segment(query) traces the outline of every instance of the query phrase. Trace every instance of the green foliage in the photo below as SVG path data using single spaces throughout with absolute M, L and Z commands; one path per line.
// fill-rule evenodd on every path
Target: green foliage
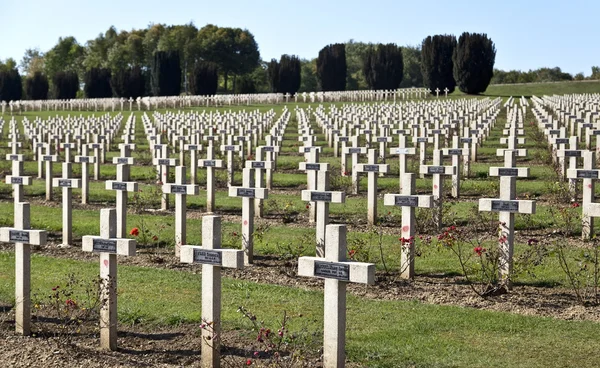
M 378 44 L 376 47 L 371 46 L 368 50 L 363 61 L 363 73 L 370 89 L 381 90 L 397 89 L 402 81 L 404 64 L 403 63 L 403 55 L 401 49 L 395 44 Z
M 477 94 L 485 92 L 492 78 L 496 52 L 494 44 L 485 34 L 471 33 L 465 32 L 460 36 L 452 57 L 454 68 L 454 77 L 459 88 L 463 92 L 469 94 Z
M 569 81 L 573 80 L 574 78 L 571 74 L 563 72 L 558 66 L 554 68 L 540 68 L 536 70 L 530 70 L 526 72 L 518 70 L 505 71 L 497 69 L 494 69 L 491 84 L 503 84 L 526 83 Z M 578 80 L 582 80 L 584 75 L 580 73 L 581 75 Z
M 110 84 L 114 96 L 119 97 L 130 98 L 128 97 L 136 98 L 145 94 L 145 77 L 138 65 L 131 68 L 119 69 L 113 72 L 110 80 Z
M 53 76 L 59 72 L 69 72 L 80 73 L 83 69 L 84 51 L 86 52 L 83 46 L 80 45 L 74 37 L 70 36 L 65 38 L 60 37 L 57 44 L 45 54 L 44 59 L 45 71 L 46 75 Z
M 54 74 L 52 78 L 53 91 L 53 95 L 55 99 L 71 99 L 75 98 L 79 89 L 79 80 L 78 76 L 74 71 L 63 72 L 61 71 Z
M 277 92 L 285 94 L 286 93 L 293 95 L 299 90 L 301 82 L 301 68 L 300 59 L 296 56 L 282 55 L 278 67 L 278 83 Z
M 93 68 L 86 72 L 84 80 L 85 84 L 84 89 L 85 95 L 89 98 L 105 98 L 112 97 L 112 92 L 110 80 L 111 80 L 111 73 L 109 69 L 101 68 Z
M 423 75 L 421 71 L 421 51 L 420 46 L 403 46 L 402 49 L 404 68 L 404 75 L 402 81 L 400 85 L 401 88 L 418 87 L 423 87 Z
M 38 71 L 31 76 L 26 79 L 25 87 L 27 98 L 31 100 L 43 100 L 47 99 L 48 95 L 49 87 L 49 83 L 48 79 L 45 75 Z
M 267 76 L 269 84 L 270 90 L 271 92 L 276 93 L 278 92 L 279 84 L 279 62 L 275 59 L 271 59 L 271 60 L 267 65 Z
M 444 90 L 446 87 L 451 94 L 455 89 L 456 83 L 453 74 L 453 60 L 452 56 L 457 43 L 455 36 L 451 35 L 437 35 L 429 36 L 423 40 L 421 48 L 421 68 L 423 79 L 423 84 L 432 91 L 436 89 Z
M 347 79 L 346 90 L 360 90 L 368 88 L 363 71 L 363 61 L 367 51 L 373 44 L 361 42 L 357 42 L 351 39 L 346 43 L 345 53 L 346 51 L 347 75 Z
M 22 82 L 21 77 L 17 69 L 14 67 L 8 70 L 0 70 L 0 101 L 14 101 L 22 99 Z
M 318 82 L 316 74 L 316 59 L 310 60 L 303 59 L 301 62 L 301 83 L 300 87 L 299 92 L 309 92 L 318 90 Z
M 317 76 L 320 82 L 321 90 L 326 91 L 344 91 L 346 85 L 347 69 L 345 49 L 345 44 L 334 44 L 326 46 L 320 50 L 317 60 Z
M 181 90 L 181 78 L 180 57 L 178 51 L 157 51 L 154 55 L 151 71 L 151 83 L 152 91 L 154 96 L 172 96 L 179 95 Z
M 18 67 L 23 71 L 25 75 L 33 76 L 35 72 L 43 72 L 44 57 L 43 53 L 41 53 L 39 49 L 27 49 Z
M 256 87 L 255 83 L 250 76 L 243 76 L 238 79 L 235 88 L 235 93 L 238 94 L 247 94 L 256 93 Z
M 190 87 L 192 95 L 215 95 L 218 87 L 218 72 L 216 63 L 206 62 L 198 62 L 194 68 L 190 80 Z

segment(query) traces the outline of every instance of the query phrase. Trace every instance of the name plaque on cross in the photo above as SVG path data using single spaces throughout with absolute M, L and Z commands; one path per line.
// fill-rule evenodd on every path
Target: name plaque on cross
M 264 146 L 263 149 L 264 152 L 273 152 L 275 151 L 275 147 L 271 146 Z
M 360 154 L 361 152 L 361 148 L 349 148 L 348 152 L 351 154 Z
M 184 185 L 171 185 L 171 193 L 174 194 L 186 194 L 187 192 L 187 187 Z
M 117 242 L 114 240 L 102 239 L 98 238 L 94 238 L 93 240 L 92 247 L 92 251 L 94 252 L 113 253 L 117 253 Z
M 379 172 L 379 165 L 364 165 L 364 171 L 367 172 Z
M 213 265 L 222 265 L 222 256 L 221 252 L 199 249 L 195 248 L 193 256 L 194 263 L 208 264 Z
M 316 163 L 306 163 L 305 165 L 305 169 L 308 170 L 320 170 L 320 164 Z
M 112 188 L 113 190 L 117 190 L 126 191 L 127 189 L 127 183 L 123 182 L 112 182 Z
M 69 179 L 59 179 L 58 181 L 59 187 L 71 187 L 72 185 L 71 180 Z
M 475 135 L 479 134 L 479 130 L 475 129 L 473 130 L 471 130 L 469 131 L 471 135 Z
M 468 144 L 472 143 L 472 138 L 462 138 L 460 139 L 461 143 L 468 143 Z
M 19 159 L 19 155 L 10 155 L 9 158 L 9 160 L 14 161 L 18 161 Z
M 100 144 L 92 144 L 89 146 L 93 149 L 98 149 L 100 148 Z
M 377 140 L 377 142 L 387 142 L 388 138 L 389 137 L 378 137 Z
M 433 135 L 434 134 L 442 134 L 442 131 L 439 129 L 435 129 L 431 131 Z
M 224 150 L 227 151 L 234 151 L 236 147 L 237 146 L 224 146 Z
M 29 234 L 30 233 L 26 231 L 14 230 L 10 230 L 9 233 L 9 240 L 10 242 L 23 243 L 29 243 L 30 238 Z
M 79 158 L 79 162 L 82 163 L 89 163 L 89 157 L 87 156 L 82 156 L 80 157 Z
M 345 264 L 336 263 L 319 261 L 314 261 L 314 275 L 318 277 L 326 278 L 335 279 L 343 281 L 350 281 L 350 269 L 349 265 Z
M 428 166 L 427 169 L 427 173 L 430 174 L 444 174 L 445 172 L 445 167 L 443 166 Z
M 255 189 L 247 188 L 237 188 L 237 196 L 242 197 L 251 197 L 251 198 L 255 197 Z
M 463 153 L 462 149 L 448 149 L 448 155 L 462 155 Z
M 124 157 L 120 157 L 118 158 L 117 159 L 117 163 L 120 164 L 128 164 L 128 158 Z
M 581 157 L 581 154 L 582 152 L 578 150 L 565 150 L 564 153 L 565 157 Z
M 409 196 L 395 196 L 394 202 L 396 206 L 401 206 L 418 207 L 418 199 L 417 197 Z
M 579 178 L 598 179 L 599 178 L 599 174 L 598 170 L 577 170 L 577 171 L 576 177 Z
M 555 144 L 567 144 L 569 143 L 569 139 L 567 138 L 556 138 L 555 140 Z
M 396 153 L 394 154 L 409 154 L 410 150 L 409 148 L 396 148 L 394 152 Z
M 258 168 L 263 169 L 265 168 L 265 162 L 259 161 L 254 161 L 251 163 L 251 167 L 254 169 Z
M 498 175 L 501 176 L 518 176 L 518 169 L 516 168 L 499 168 L 498 171 Z
M 208 167 L 215 167 L 216 165 L 216 161 L 214 160 L 204 160 L 203 162 L 203 166 Z
M 560 134 L 560 130 L 553 129 L 548 131 L 549 135 L 558 135 Z
M 53 160 L 53 156 L 51 155 L 45 155 L 44 157 L 43 155 L 43 160 L 46 161 L 51 161 Z
M 332 200 L 332 193 L 326 192 L 314 192 L 314 191 L 310 193 L 310 198 L 312 202 L 317 201 L 327 202 L 331 202 Z
M 168 159 L 158 159 L 158 165 L 162 165 L 169 166 L 170 164 L 170 160 Z
M 492 211 L 518 212 L 519 208 L 519 203 L 516 201 L 508 201 L 496 200 L 492 200 L 491 207 Z
M 198 146 L 196 145 L 188 145 L 188 150 L 192 151 L 194 150 L 198 150 Z
M 22 185 L 23 183 L 23 178 L 21 177 L 11 177 L 11 184 Z
M 418 137 L 417 140 L 418 143 L 425 143 L 429 140 L 427 138 L 423 137 Z
M 347 137 L 338 137 L 338 141 L 341 142 L 348 142 L 349 140 L 349 138 Z

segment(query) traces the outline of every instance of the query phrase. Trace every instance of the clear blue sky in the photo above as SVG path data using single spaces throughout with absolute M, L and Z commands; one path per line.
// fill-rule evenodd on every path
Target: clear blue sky
M 350 39 L 366 42 L 393 42 L 399 45 L 417 45 L 428 35 L 448 33 L 458 36 L 464 31 L 486 33 L 495 43 L 497 51 L 496 66 L 501 69 L 518 69 L 523 70 L 559 66 L 566 72 L 590 74 L 592 65 L 600 65 L 600 48 L 597 43 L 600 32 L 600 1 L 516 0 L 488 1 L 484 0 L 420 1 L 348 0 L 344 1 L 228 0 L 128 0 L 1 0 L 0 5 L 0 59 L 12 57 L 20 61 L 26 48 L 39 47 L 43 52 L 55 45 L 59 37 L 72 35 L 82 44 L 114 25 L 118 30 L 147 27 L 149 23 L 183 24 L 191 21 L 199 28 L 207 24 L 245 28 L 252 32 L 259 45 L 261 57 L 266 60 L 285 53 L 307 58 L 316 57 L 320 48 L 329 43 L 344 42 Z

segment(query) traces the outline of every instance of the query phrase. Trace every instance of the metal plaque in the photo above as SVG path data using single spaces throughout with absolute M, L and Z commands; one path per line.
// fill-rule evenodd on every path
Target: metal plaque
M 498 171 L 498 175 L 501 176 L 518 176 L 518 169 L 516 168 L 499 168 Z
M 264 169 L 265 167 L 265 162 L 263 161 L 252 161 L 251 164 L 251 168 L 256 169 Z
M 598 179 L 599 178 L 598 171 L 599 170 L 577 170 L 577 174 L 576 176 L 577 178 L 581 178 Z
M 379 172 L 379 165 L 364 165 L 363 167 L 365 172 Z
M 428 166 L 427 169 L 427 173 L 430 174 L 444 174 L 445 172 L 445 167 L 443 166 Z
M 193 259 L 194 263 L 206 264 L 215 265 L 222 265 L 222 253 L 218 251 L 205 250 L 194 248 Z
M 216 161 L 214 160 L 204 160 L 203 163 L 204 166 L 207 167 L 212 167 L 216 166 Z
M 314 266 L 314 276 L 320 277 L 340 280 L 341 281 L 349 281 L 350 276 L 349 271 L 350 267 L 346 264 L 327 262 L 315 261 Z
M 112 188 L 113 190 L 117 190 L 126 191 L 127 189 L 127 183 L 125 182 L 112 182 Z
M 98 238 L 94 238 L 93 240 L 93 244 L 92 248 L 93 252 L 112 253 L 117 253 L 117 241 L 115 240 L 103 239 Z
M 72 183 L 70 179 L 59 179 L 58 181 L 59 187 L 69 187 L 69 189 L 72 185 Z
M 23 185 L 23 177 L 11 177 L 11 184 L 19 185 Z
M 397 206 L 401 206 L 418 207 L 418 197 L 410 196 L 395 196 L 395 205 Z
M 247 197 L 254 198 L 255 196 L 255 189 L 249 188 L 237 188 L 237 196 L 240 197 Z
M 519 208 L 519 203 L 516 201 L 510 201 L 494 200 L 493 199 L 491 209 L 492 207 L 492 211 L 503 212 L 518 212 Z
M 18 230 L 9 230 L 9 240 L 10 242 L 21 243 L 29 243 L 30 239 L 28 231 Z
M 171 190 L 171 193 L 174 194 L 185 194 L 187 193 L 187 189 L 185 185 L 172 185 L 170 186 Z
M 330 192 L 311 192 L 311 196 L 310 197 L 311 201 L 316 202 L 314 201 L 327 202 L 331 202 L 332 200 L 332 193 Z
M 320 164 L 316 163 L 306 163 L 305 166 L 306 170 L 320 170 Z

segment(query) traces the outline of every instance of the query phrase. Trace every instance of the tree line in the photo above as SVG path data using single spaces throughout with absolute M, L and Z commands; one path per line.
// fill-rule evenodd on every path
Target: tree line
M 485 34 L 463 33 L 458 39 L 452 35 L 427 36 L 420 45 L 399 47 L 395 44 L 373 44 L 352 41 L 325 46 L 314 59 L 308 60 L 285 54 L 279 60 L 261 61 L 258 45 L 251 32 L 245 29 L 208 25 L 198 30 L 192 23 L 183 25 L 152 24 L 146 28 L 119 32 L 113 27 L 82 45 L 73 37 L 60 38 L 55 46 L 45 52 L 35 49 L 28 49 L 20 63 L 10 59 L 0 63 L 0 100 L 90 97 L 125 97 L 177 95 L 182 93 L 198 95 L 212 95 L 218 93 L 243 93 L 268 92 L 291 93 L 322 90 L 326 91 L 418 87 L 454 91 L 457 86 L 461 91 L 472 94 L 483 93 L 490 83 L 521 83 L 543 81 L 583 79 L 583 75 L 572 76 L 556 68 L 545 68 L 528 72 L 512 71 L 506 72 L 493 68 L 496 50 L 492 41 Z M 600 78 L 600 69 L 594 66 L 591 78 Z

